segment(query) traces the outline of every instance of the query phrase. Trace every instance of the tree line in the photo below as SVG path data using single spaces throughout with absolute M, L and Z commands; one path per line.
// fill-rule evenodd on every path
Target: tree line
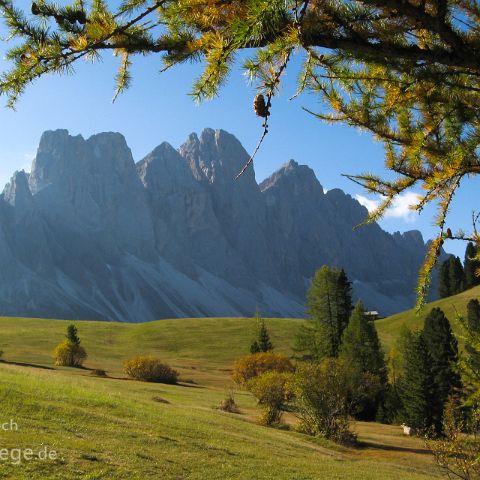
M 467 244 L 463 266 L 459 257 L 451 256 L 440 265 L 439 274 L 439 294 L 442 299 L 450 296 L 455 295 L 480 284 L 480 276 L 476 273 L 480 271 L 480 262 L 477 257 L 479 248 L 470 242 Z
M 426 316 L 422 328 L 415 330 L 404 327 L 388 355 L 383 352 L 374 321 L 367 315 L 362 301 L 353 305 L 351 283 L 344 271 L 324 266 L 316 272 L 307 296 L 309 319 L 298 331 L 295 341 L 295 363 L 283 355 L 273 352 L 273 346 L 265 322 L 259 319 L 258 337 L 253 344 L 266 347 L 238 360 L 234 369 L 234 379 L 252 392 L 265 412 L 264 420 L 268 423 L 280 422 L 282 410 L 290 410 L 299 417 L 299 428 L 306 433 L 321 435 L 342 443 L 350 443 L 356 439 L 349 427 L 350 418 L 405 425 L 413 433 L 436 439 L 432 450 L 441 464 L 450 468 L 453 461 L 470 467 L 480 474 L 478 465 L 473 467 L 479 448 L 462 442 L 465 432 L 471 431 L 479 412 L 480 392 L 480 302 L 476 298 L 468 302 L 466 319 L 459 319 L 466 337 L 463 355 L 459 353 L 458 341 L 454 334 L 449 320 L 440 308 L 432 308 Z M 445 452 L 438 445 L 447 445 Z M 471 246 L 467 250 L 470 259 Z

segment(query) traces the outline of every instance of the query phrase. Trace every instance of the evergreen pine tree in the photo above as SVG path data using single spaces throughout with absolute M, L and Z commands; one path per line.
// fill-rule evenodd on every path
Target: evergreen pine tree
M 66 337 L 71 343 L 76 345 L 79 346 L 81 341 L 77 334 L 78 331 L 76 326 L 74 324 L 70 324 L 67 328 L 67 332 Z
M 338 274 L 337 283 L 337 299 L 336 301 L 338 310 L 337 321 L 337 331 L 340 332 L 340 338 L 348 324 L 354 308 L 352 301 L 352 285 L 348 278 L 344 269 L 342 268 Z
M 464 273 L 462 264 L 459 257 L 451 256 L 449 260 L 449 277 L 450 295 L 454 295 L 460 293 L 464 290 Z
M 365 310 L 362 302 L 358 301 L 350 318 L 349 323 L 343 334 L 340 350 L 340 357 L 354 365 L 363 372 L 377 375 L 386 381 L 386 369 L 384 355 L 382 351 L 374 322 L 370 321 L 365 315 Z
M 431 410 L 431 406 L 434 396 L 434 386 L 432 376 L 430 370 L 431 358 L 422 335 L 417 332 L 409 332 L 408 334 L 404 334 L 402 355 L 404 360 L 404 371 L 399 381 L 399 395 L 402 405 L 401 420 L 407 425 L 420 431 L 424 431 L 430 428 L 433 423 L 433 419 Z
M 473 243 L 469 242 L 466 248 L 465 254 L 464 265 L 465 287 L 466 289 L 471 288 L 475 286 L 480 284 L 480 277 L 476 276 L 475 273 L 480 267 L 480 262 L 476 259 L 477 253 L 477 249 Z
M 259 336 L 258 343 L 260 351 L 265 352 L 272 350 L 273 348 L 272 342 L 271 342 L 268 330 L 263 319 L 261 319 L 259 332 Z
M 480 352 L 478 346 L 478 338 L 480 338 L 480 302 L 476 299 L 471 299 L 467 305 L 467 321 L 465 325 L 467 332 L 467 338 L 465 344 L 465 350 L 466 356 L 465 360 L 472 372 L 477 372 L 477 375 L 480 376 Z
M 450 289 L 449 266 L 450 264 L 448 259 L 441 263 L 441 265 L 439 271 L 439 294 L 440 298 L 445 298 L 450 296 Z
M 458 361 L 458 348 L 457 341 L 453 333 L 449 322 L 443 311 L 439 308 L 435 308 L 426 316 L 424 327 L 421 335 L 428 351 L 431 361 L 430 368 L 435 394 L 430 406 L 432 411 L 433 425 L 437 433 L 440 434 L 442 430 L 443 416 L 444 409 L 449 396 L 453 394 L 460 386 L 460 379 L 456 369 L 456 365 Z
M 365 317 L 365 310 L 362 302 L 359 301 L 355 307 L 342 337 L 342 343 L 340 349 L 340 358 L 344 360 L 350 367 L 352 375 L 356 377 L 355 384 L 361 384 L 362 378 L 366 378 L 366 374 L 370 374 L 376 378 L 381 388 L 374 398 L 365 398 L 359 406 L 358 417 L 364 419 L 374 419 L 375 417 L 387 383 L 386 366 L 383 352 L 382 352 L 376 329 L 374 323 Z
M 471 299 L 467 305 L 467 324 L 470 331 L 476 332 L 480 332 L 480 304 L 479 300 L 475 299 Z
M 323 357 L 334 357 L 338 356 L 343 331 L 348 323 L 349 314 L 352 310 L 351 301 L 351 286 L 344 272 L 324 266 L 316 272 L 307 295 L 308 312 L 311 320 L 311 324 L 301 328 L 296 339 L 296 350 L 302 352 L 305 358 L 319 359 Z
M 250 348 L 250 353 L 252 354 L 259 353 L 261 351 L 257 341 L 256 339 L 251 345 Z
M 257 339 L 252 343 L 250 347 L 250 351 L 252 354 L 260 352 L 265 352 L 269 351 L 273 349 L 273 345 L 270 339 L 269 333 L 264 321 L 261 317 L 259 312 L 257 309 L 256 316 L 258 331 Z

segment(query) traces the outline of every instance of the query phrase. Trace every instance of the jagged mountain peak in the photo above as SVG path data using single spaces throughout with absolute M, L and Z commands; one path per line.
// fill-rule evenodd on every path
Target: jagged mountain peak
M 2 194 L 4 200 L 8 203 L 13 206 L 19 206 L 21 203 L 29 205 L 32 197 L 28 182 L 28 174 L 23 170 L 14 173 L 9 183 L 6 184 Z
M 260 184 L 260 189 L 263 193 L 267 193 L 271 189 L 280 188 L 290 195 L 299 196 L 323 196 L 324 194 L 322 186 L 316 177 L 314 171 L 306 165 L 301 165 L 292 159 L 283 165 L 269 177 Z
M 39 144 L 39 149 L 48 148 L 53 144 L 58 144 L 69 140 L 73 138 L 84 140 L 83 136 L 81 134 L 75 135 L 71 135 L 67 129 L 57 129 L 53 130 L 47 130 L 42 133 Z
M 365 217 L 367 211 L 354 199 L 337 188 L 325 193 L 313 170 L 291 159 L 258 187 L 252 167 L 239 180 L 234 179 L 250 156 L 235 136 L 222 130 L 205 129 L 198 135 L 192 133 L 178 151 L 164 141 L 136 165 L 124 137 L 114 132 L 99 133 L 85 140 L 81 135 L 72 136 L 65 130 L 48 131 L 43 134 L 30 174 L 16 172 L 4 190 L 0 204 L 0 269 L 8 272 L 8 281 L 0 282 L 0 314 L 65 318 L 90 318 L 142 321 L 175 316 L 252 315 L 257 305 L 265 316 L 300 316 L 304 314 L 305 291 L 314 271 L 325 264 L 346 268 L 357 296 L 362 297 L 368 307 L 385 314 L 411 307 L 415 296 L 415 282 L 426 248 L 418 231 L 389 235 L 376 224 L 353 230 Z
M 197 180 L 212 183 L 220 182 L 233 184 L 237 175 L 240 171 L 250 156 L 235 136 L 223 130 L 214 130 L 210 128 L 204 129 L 199 137 L 195 134 L 191 134 L 185 143 L 180 147 L 179 152 L 187 161 L 194 175 Z M 251 185 L 256 184 L 255 177 L 253 169 L 248 169 L 241 179 L 242 183 Z
M 82 183 L 91 183 L 93 178 L 110 176 L 129 178 L 135 170 L 135 166 L 131 152 L 123 135 L 113 132 L 105 132 L 93 135 L 86 140 L 82 135 L 71 136 L 67 130 L 60 129 L 53 131 L 47 131 L 42 135 L 36 156 L 33 161 L 29 181 L 31 193 L 37 193 L 47 187 L 53 185 L 63 188 L 73 188 L 70 186 Z
M 151 160 L 172 156 L 177 158 L 181 158 L 179 155 L 177 150 L 168 142 L 164 141 L 153 150 L 147 157 Z
M 192 173 L 184 158 L 179 153 L 176 149 L 167 142 L 163 142 L 136 165 L 137 171 L 141 180 L 145 187 L 152 188 L 166 192 L 177 188 L 181 185 L 185 186 L 189 185 L 191 186 L 196 183 Z

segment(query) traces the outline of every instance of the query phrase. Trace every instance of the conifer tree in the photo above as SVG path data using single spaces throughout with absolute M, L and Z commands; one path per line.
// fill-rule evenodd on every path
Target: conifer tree
M 450 280 L 449 269 L 450 263 L 448 258 L 440 265 L 439 274 L 439 294 L 440 298 L 446 298 L 450 296 Z
M 378 375 L 386 383 L 386 369 L 384 357 L 380 344 L 376 328 L 373 322 L 366 317 L 363 304 L 360 300 L 356 305 L 351 315 L 349 323 L 344 332 L 342 338 L 342 343 L 340 349 L 340 358 L 350 363 L 363 372 Z
M 344 272 L 324 266 L 316 272 L 307 295 L 308 312 L 312 323 L 301 329 L 297 337 L 296 350 L 302 352 L 306 357 L 318 359 L 325 357 L 338 357 L 342 333 L 348 323 L 349 315 L 352 310 L 351 299 L 351 286 Z
M 440 434 L 442 430 L 444 408 L 450 395 L 457 393 L 460 387 L 460 379 L 457 372 L 458 352 L 457 341 L 453 333 L 449 322 L 443 311 L 439 308 L 434 308 L 426 317 L 423 330 L 421 335 L 429 354 L 431 361 L 430 367 L 432 380 L 434 387 L 434 396 L 431 403 L 433 425 L 437 434 Z
M 439 275 L 439 294 L 442 299 L 462 292 L 465 288 L 465 277 L 463 267 L 459 258 L 460 257 L 451 256 L 441 264 Z
M 352 284 L 349 280 L 343 267 L 339 272 L 337 282 L 338 287 L 337 292 L 337 303 L 338 307 L 337 326 L 337 331 L 343 332 L 347 326 L 354 308 L 352 300 Z
M 433 379 L 430 370 L 431 358 L 422 335 L 418 332 L 410 332 L 404 335 L 403 344 L 404 371 L 399 381 L 399 394 L 402 405 L 401 420 L 407 425 L 420 431 L 427 431 L 433 424 L 433 420 L 431 406 L 435 395 Z
M 53 354 L 56 365 L 75 367 L 81 367 L 87 356 L 85 349 L 80 345 L 81 341 L 77 333 L 77 329 L 74 324 L 70 324 L 67 328 L 66 339 L 55 347 Z
M 264 320 L 260 316 L 259 312 L 257 309 L 256 316 L 258 331 L 258 337 L 252 344 L 250 348 L 251 353 L 265 352 L 273 350 L 273 345 L 271 341 L 269 333 Z
M 451 256 L 449 260 L 449 277 L 450 295 L 454 295 L 460 293 L 464 290 L 464 273 L 462 264 L 459 257 Z
M 473 332 L 480 332 L 480 303 L 478 299 L 471 299 L 467 305 L 467 322 L 469 330 Z
M 369 375 L 377 379 L 380 389 L 373 398 L 363 398 L 357 414 L 362 419 L 374 419 L 383 396 L 387 382 L 387 376 L 385 360 L 380 344 L 374 322 L 370 321 L 365 315 L 365 310 L 362 302 L 360 300 L 355 307 L 342 337 L 342 343 L 340 349 L 340 358 L 344 360 L 349 366 L 352 376 L 356 377 L 354 383 L 359 384 Z
M 79 337 L 78 336 L 78 332 L 77 328 L 74 324 L 70 324 L 67 328 L 67 332 L 66 336 L 67 340 L 71 342 L 73 344 L 79 346 L 81 342 Z
M 476 299 L 471 299 L 467 305 L 467 320 L 464 324 L 466 331 L 465 352 L 466 354 L 463 359 L 464 369 L 468 371 L 470 375 L 467 375 L 469 382 L 474 385 L 477 380 L 477 387 L 480 391 L 480 302 Z M 480 401 L 480 396 L 476 399 Z
M 465 254 L 464 265 L 465 288 L 468 289 L 480 284 L 480 277 L 476 275 L 476 271 L 480 268 L 480 263 L 477 258 L 478 250 L 471 241 L 469 242 L 466 248 Z
M 261 350 L 258 344 L 257 340 L 256 340 L 251 344 L 250 349 L 250 353 L 252 354 L 259 353 Z
M 269 351 L 273 349 L 273 345 L 270 339 L 269 333 L 266 326 L 264 321 L 262 320 L 260 328 L 259 337 L 259 345 L 260 351 L 265 352 Z

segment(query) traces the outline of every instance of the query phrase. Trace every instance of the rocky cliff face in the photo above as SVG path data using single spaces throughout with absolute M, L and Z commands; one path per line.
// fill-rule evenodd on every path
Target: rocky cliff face
M 0 315 L 105 319 L 137 322 L 167 317 L 190 316 L 251 315 L 258 306 L 265 316 L 303 316 L 305 291 L 315 270 L 324 264 L 345 268 L 354 285 L 354 292 L 370 307 L 386 315 L 412 306 L 416 278 L 426 247 L 419 231 L 390 235 L 375 224 L 353 230 L 366 216 L 366 209 L 339 189 L 325 192 L 311 169 L 292 160 L 258 186 L 252 168 L 239 180 L 233 179 L 249 156 L 236 138 L 226 132 L 207 129 L 199 137 L 193 133 L 178 151 L 164 142 L 136 165 L 123 136 L 116 133 L 102 133 L 86 140 L 62 130 L 44 133 L 30 173 L 16 172 L 0 197 Z

